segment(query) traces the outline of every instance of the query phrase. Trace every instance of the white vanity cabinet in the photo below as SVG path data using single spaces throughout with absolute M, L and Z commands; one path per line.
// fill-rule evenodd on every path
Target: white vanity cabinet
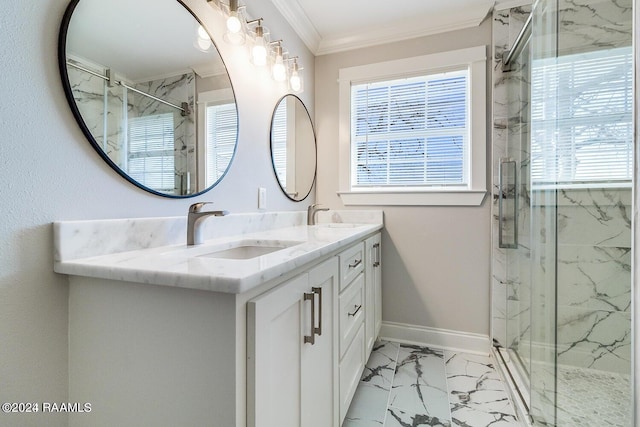
M 380 304 L 379 232 L 382 218 L 373 223 L 344 223 L 334 227 L 326 225 L 285 227 L 212 239 L 196 247 L 155 245 L 148 248 L 129 248 L 127 234 L 121 235 L 121 252 L 99 253 L 100 247 L 82 257 L 97 235 L 107 242 L 115 229 L 130 230 L 133 222 L 140 236 L 162 235 L 161 230 L 179 229 L 177 220 L 82 222 L 58 223 L 55 228 L 56 254 L 55 271 L 69 276 L 69 402 L 91 402 L 93 411 L 69 418 L 69 427 L 118 426 L 339 427 L 347 412 L 379 328 Z M 245 259 L 212 258 L 211 254 L 237 242 L 299 242 L 266 255 Z M 230 216 L 219 219 L 244 227 L 265 222 L 258 217 Z M 148 233 L 151 222 L 155 233 Z
M 334 343 L 336 328 L 336 312 L 338 289 L 338 261 L 334 256 L 311 270 L 296 277 L 248 302 L 247 313 L 247 337 L 248 407 L 254 409 L 249 412 L 248 427 L 324 427 L 337 426 L 337 394 L 334 390 L 337 376 L 336 356 Z

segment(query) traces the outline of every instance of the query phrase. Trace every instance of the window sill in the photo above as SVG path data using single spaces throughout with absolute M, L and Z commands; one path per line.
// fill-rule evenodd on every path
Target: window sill
M 345 191 L 337 192 L 345 206 L 356 205 L 389 206 L 480 206 L 485 198 L 486 190 L 452 190 L 450 191 L 390 191 L 386 192 L 382 191 Z

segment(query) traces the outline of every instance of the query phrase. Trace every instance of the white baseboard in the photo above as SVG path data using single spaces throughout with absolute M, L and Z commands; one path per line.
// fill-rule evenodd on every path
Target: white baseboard
M 471 333 L 406 324 L 400 323 L 383 321 L 380 332 L 380 339 L 385 339 L 405 343 L 416 344 L 435 347 L 455 351 L 480 354 L 485 355 L 489 355 L 491 347 L 491 342 L 489 336 L 480 334 Z

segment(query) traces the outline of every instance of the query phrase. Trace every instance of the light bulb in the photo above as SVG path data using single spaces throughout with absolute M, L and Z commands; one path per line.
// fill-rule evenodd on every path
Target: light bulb
M 236 34 L 240 32 L 242 25 L 241 27 L 241 22 L 239 18 L 238 17 L 237 11 L 232 11 L 226 22 L 227 28 L 230 33 Z
M 262 66 L 266 65 L 267 51 L 264 45 L 264 41 L 262 37 L 258 37 L 260 38 L 256 38 L 256 43 L 252 49 L 252 53 L 253 63 L 257 66 Z
M 299 75 L 297 70 L 294 70 L 290 78 L 290 85 L 292 90 L 298 93 L 301 89 L 301 79 Z
M 258 25 L 255 30 L 256 35 L 254 45 L 252 49 L 252 60 L 255 66 L 262 66 L 266 65 L 267 57 L 267 52 L 264 39 L 264 30 L 262 26 Z
M 272 68 L 272 74 L 274 80 L 280 82 L 286 80 L 286 68 L 284 64 L 283 56 L 282 51 L 282 47 L 277 45 L 276 50 L 276 55 L 275 62 Z
M 204 52 L 208 51 L 211 47 L 213 42 L 209 39 L 198 38 L 197 41 L 197 48 L 202 51 Z
M 202 25 L 199 25 L 197 31 L 198 38 L 205 40 L 210 40 L 210 36 L 209 35 Z

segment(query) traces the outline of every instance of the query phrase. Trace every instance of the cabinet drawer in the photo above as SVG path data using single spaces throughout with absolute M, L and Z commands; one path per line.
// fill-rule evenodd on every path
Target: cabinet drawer
M 364 340 L 364 325 L 361 325 L 356 336 L 340 364 L 340 370 L 339 374 L 340 378 L 339 384 L 340 408 L 340 426 L 343 422 L 357 387 L 365 365 Z
M 362 273 L 364 266 L 364 243 L 360 243 L 353 246 L 339 254 L 340 268 L 340 291 L 342 292 L 361 271 Z
M 339 318 L 340 356 L 342 357 L 357 333 L 360 325 L 363 323 L 365 310 L 364 301 L 364 274 L 360 274 L 339 298 Z

